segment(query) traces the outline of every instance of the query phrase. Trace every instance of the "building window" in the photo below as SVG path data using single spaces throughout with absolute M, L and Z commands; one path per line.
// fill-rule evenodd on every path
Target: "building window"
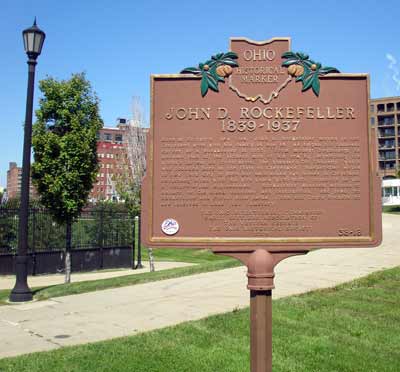
M 390 115 L 388 116 L 378 116 L 378 125 L 394 125 L 395 120 L 395 116 L 394 115 Z
M 123 136 L 120 134 L 116 134 L 115 137 L 115 141 L 118 142 L 122 142 L 123 140 Z
M 395 144 L 394 140 L 385 140 L 383 144 L 383 147 L 386 148 L 394 148 Z
M 370 107 L 370 112 L 373 113 L 374 111 L 374 104 L 371 104 Z
M 104 133 L 103 138 L 105 141 L 111 141 L 112 139 L 112 134 L 110 133 Z
M 384 112 L 385 110 L 385 105 L 383 104 L 378 104 L 377 107 L 377 111 L 380 112 Z
M 388 103 L 387 106 L 387 111 L 390 112 L 394 111 L 394 103 Z
M 383 190 L 383 196 L 386 197 L 394 196 L 398 196 L 398 191 L 397 187 L 384 187 Z
M 397 102 L 396 107 L 397 107 L 397 111 L 400 111 L 400 102 Z
M 373 117 L 370 118 L 370 123 L 372 126 L 375 125 L 375 118 Z

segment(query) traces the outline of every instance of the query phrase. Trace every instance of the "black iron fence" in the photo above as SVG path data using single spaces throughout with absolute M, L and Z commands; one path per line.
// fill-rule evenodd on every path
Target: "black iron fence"
M 84 210 L 80 217 L 72 226 L 72 271 L 86 271 L 106 268 L 129 267 L 135 268 L 134 256 L 136 247 L 136 252 L 140 251 L 137 237 L 135 224 L 140 224 L 139 220 L 128 213 L 105 209 Z M 29 215 L 29 226 L 28 249 L 30 259 L 29 270 L 31 274 L 54 273 L 64 271 L 64 254 L 66 238 L 66 226 L 60 225 L 55 222 L 48 211 L 37 208 L 31 208 Z M 0 208 L 0 274 L 14 274 L 14 257 L 16 253 L 18 242 L 18 208 Z

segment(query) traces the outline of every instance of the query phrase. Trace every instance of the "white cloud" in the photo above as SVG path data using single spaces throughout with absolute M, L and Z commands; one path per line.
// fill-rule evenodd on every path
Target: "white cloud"
M 389 61 L 389 66 L 387 67 L 391 70 L 392 74 L 392 77 L 391 75 L 392 80 L 395 84 L 395 89 L 398 91 L 400 91 L 400 76 L 399 69 L 397 65 L 397 61 L 395 57 L 391 54 L 390 53 L 386 53 L 386 57 Z

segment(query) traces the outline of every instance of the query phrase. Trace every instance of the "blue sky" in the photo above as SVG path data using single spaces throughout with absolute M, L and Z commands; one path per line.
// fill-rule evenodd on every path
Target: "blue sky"
M 130 117 L 132 96 L 140 96 L 147 113 L 149 105 L 149 77 L 151 73 L 176 73 L 185 67 L 193 65 L 218 52 L 228 50 L 230 36 L 243 36 L 257 40 L 264 40 L 276 36 L 291 36 L 293 50 L 307 52 L 311 57 L 328 65 L 337 67 L 343 72 L 367 72 L 371 74 L 371 97 L 400 96 L 400 85 L 394 71 L 400 68 L 400 32 L 398 26 L 400 4 L 398 0 L 376 1 L 372 0 L 322 1 L 309 0 L 261 1 L 201 1 L 81 0 L 58 1 L 50 0 L 2 0 L 0 29 L 1 41 L 0 76 L 0 185 L 5 187 L 8 162 L 17 161 L 21 165 L 27 77 L 26 57 L 23 48 L 21 32 L 32 24 L 35 15 L 38 19 L 38 26 L 46 32 L 47 36 L 37 67 L 37 81 L 49 75 L 59 79 L 68 78 L 72 73 L 85 71 L 101 101 L 101 113 L 106 125 L 114 125 L 116 117 Z M 36 88 L 35 101 L 36 108 L 40 93 Z

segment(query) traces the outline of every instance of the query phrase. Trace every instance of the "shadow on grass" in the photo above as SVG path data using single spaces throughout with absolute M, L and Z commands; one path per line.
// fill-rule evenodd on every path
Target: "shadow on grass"
M 389 213 L 400 214 L 400 206 L 385 206 L 382 208 L 382 212 L 385 213 Z
M 5 290 L 0 290 L 0 306 L 3 305 L 9 305 L 12 303 L 8 302 L 10 296 L 11 290 L 9 289 L 3 289 Z M 36 295 L 40 295 L 41 292 L 44 292 L 53 287 L 58 286 L 56 285 L 50 285 L 52 286 L 39 287 L 31 288 L 32 293 L 34 298 L 35 298 Z
M 60 285 L 58 284 L 54 284 L 56 285 L 51 285 L 43 287 L 39 287 L 31 289 L 33 296 L 34 296 L 41 293 L 41 292 L 54 287 Z

